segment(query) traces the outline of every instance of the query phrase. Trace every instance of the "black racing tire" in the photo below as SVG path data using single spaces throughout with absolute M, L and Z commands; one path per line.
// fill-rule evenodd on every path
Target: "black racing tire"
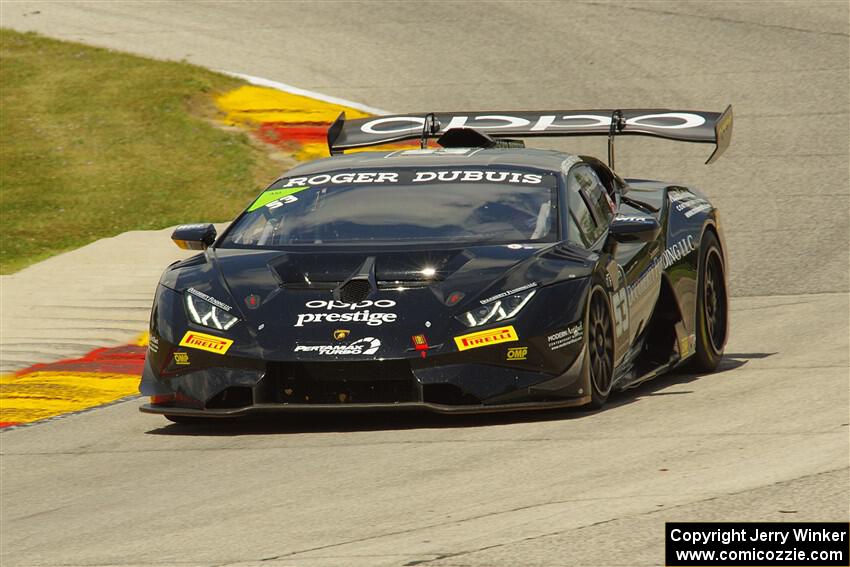
M 612 390 L 614 371 L 614 328 L 609 297 L 606 291 L 599 285 L 595 285 L 588 296 L 587 309 L 585 321 L 586 350 L 588 358 L 588 378 L 591 400 L 587 406 L 591 409 L 599 409 L 604 406 Z
M 687 368 L 696 372 L 712 372 L 716 370 L 722 358 L 728 335 L 728 292 L 726 286 L 726 275 L 722 252 L 716 237 L 711 231 L 704 233 L 700 249 L 697 296 L 696 331 L 696 346 L 695 353 Z

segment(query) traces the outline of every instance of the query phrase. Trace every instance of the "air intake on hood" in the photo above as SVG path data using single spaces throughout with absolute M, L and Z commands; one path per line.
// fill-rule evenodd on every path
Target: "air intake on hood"
M 345 281 L 333 291 L 334 299 L 340 301 L 347 303 L 356 303 L 364 300 L 377 291 L 377 285 L 375 275 L 375 257 L 368 257 L 358 269 Z
M 339 288 L 339 300 L 346 303 L 356 303 L 364 300 L 370 295 L 372 288 L 368 280 L 366 279 L 351 279 Z

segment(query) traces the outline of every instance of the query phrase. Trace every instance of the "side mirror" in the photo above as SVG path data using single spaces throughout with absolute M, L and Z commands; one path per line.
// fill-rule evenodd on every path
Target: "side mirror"
M 217 232 L 213 224 L 189 224 L 177 226 L 170 237 L 179 248 L 189 250 L 203 250 L 212 244 L 216 240 Z
M 661 227 L 655 217 L 647 215 L 636 215 L 617 215 L 612 221 L 609 227 L 609 234 L 618 242 L 647 242 L 655 239 L 659 234 Z

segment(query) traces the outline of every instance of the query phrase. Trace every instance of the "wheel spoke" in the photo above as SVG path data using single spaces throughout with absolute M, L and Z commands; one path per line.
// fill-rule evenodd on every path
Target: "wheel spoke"
M 714 350 L 719 352 L 724 342 L 726 308 L 722 261 L 716 249 L 710 249 L 706 257 L 704 280 L 703 309 L 708 337 Z
M 602 294 L 597 292 L 591 299 L 587 342 L 590 355 L 590 364 L 591 378 L 597 391 L 604 396 L 608 393 L 611 387 L 613 375 L 613 325 L 607 308 L 607 304 Z

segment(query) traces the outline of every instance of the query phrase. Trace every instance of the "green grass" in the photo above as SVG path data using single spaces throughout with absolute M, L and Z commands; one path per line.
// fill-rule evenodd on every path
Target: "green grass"
M 2 29 L 0 33 L 0 273 L 9 273 L 54 254 L 132 229 L 155 229 L 186 222 L 229 220 L 284 168 L 248 139 L 245 134 L 215 127 L 211 119 L 216 113 L 212 95 L 240 86 L 241 81 L 184 63 L 156 61 L 116 52 Z

